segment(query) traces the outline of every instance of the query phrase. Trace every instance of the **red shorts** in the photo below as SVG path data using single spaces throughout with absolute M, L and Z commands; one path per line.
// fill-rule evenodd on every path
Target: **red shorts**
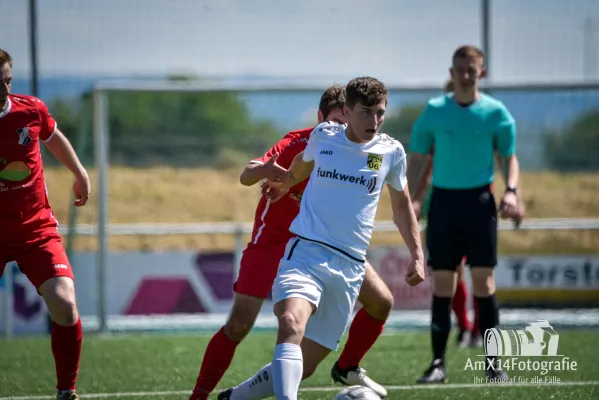
M 272 287 L 277 274 L 280 260 L 284 256 L 287 243 L 278 241 L 265 244 L 250 244 L 244 251 L 240 263 L 239 277 L 233 286 L 234 291 L 237 293 L 263 299 L 267 299 L 271 293 Z
M 51 278 L 63 276 L 68 277 L 74 280 L 72 269 L 63 246 L 61 236 L 56 232 L 56 228 L 51 229 L 37 230 L 28 237 L 23 237 L 16 240 L 13 238 L 6 240 L 0 237 L 0 276 L 1 276 L 7 263 L 11 261 L 15 261 L 21 271 L 37 289 L 46 281 Z

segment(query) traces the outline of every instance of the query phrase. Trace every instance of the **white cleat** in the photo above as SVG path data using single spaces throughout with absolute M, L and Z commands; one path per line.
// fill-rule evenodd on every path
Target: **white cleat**
M 380 398 L 385 398 L 388 394 L 385 388 L 367 376 L 365 370 L 359 367 L 355 367 L 346 369 L 340 369 L 336 361 L 331 371 L 332 379 L 336 382 L 346 386 L 353 386 L 357 385 L 367 387 L 375 392 Z

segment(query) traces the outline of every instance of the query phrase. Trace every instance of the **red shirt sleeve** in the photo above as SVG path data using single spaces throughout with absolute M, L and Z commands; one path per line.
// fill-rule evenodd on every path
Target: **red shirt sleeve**
M 287 153 L 285 150 L 293 139 L 293 137 L 289 133 L 279 141 L 272 147 L 262 156 L 258 158 L 253 159 L 250 163 L 266 164 L 275 153 L 279 153 L 279 157 L 277 163 L 282 166 L 282 162 L 285 161 Z M 293 159 L 292 156 L 288 163 L 290 164 Z
M 42 100 L 36 99 L 37 103 L 37 106 L 40 117 L 41 128 L 39 137 L 41 141 L 46 141 L 50 139 L 56 130 L 57 124 L 55 120 Z

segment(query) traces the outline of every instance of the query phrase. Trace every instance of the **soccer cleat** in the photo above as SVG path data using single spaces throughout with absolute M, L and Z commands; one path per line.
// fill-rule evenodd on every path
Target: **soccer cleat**
M 478 333 L 471 332 L 469 347 L 472 348 L 482 348 L 483 346 L 483 341 L 481 335 Z
M 359 367 L 352 367 L 345 369 L 340 369 L 336 361 L 331 371 L 331 376 L 334 382 L 347 386 L 351 386 L 358 385 L 366 387 L 374 391 L 379 397 L 384 398 L 387 396 L 387 390 L 382 386 L 374 381 L 366 375 L 366 371 Z
M 460 348 L 466 348 L 470 342 L 471 338 L 470 333 L 471 332 L 465 329 L 460 329 L 457 336 L 456 337 L 456 345 Z
M 430 366 L 425 372 L 417 381 L 418 384 L 425 384 L 444 383 L 447 381 L 447 377 L 443 361 L 441 359 L 437 359 L 432 362 Z
M 219 393 L 217 397 L 217 400 L 229 400 L 232 394 L 233 390 L 234 389 L 230 388 L 226 390 Z
M 59 391 L 58 391 L 56 399 L 59 400 L 78 400 L 80 399 L 74 390 L 61 390 Z

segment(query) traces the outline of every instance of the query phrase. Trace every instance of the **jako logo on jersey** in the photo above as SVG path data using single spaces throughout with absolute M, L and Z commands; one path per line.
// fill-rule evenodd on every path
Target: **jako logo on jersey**
M 367 178 L 362 175 L 358 176 L 354 176 L 340 173 L 335 170 L 331 171 L 325 170 L 318 167 L 317 174 L 319 177 L 333 179 L 347 182 L 351 183 L 355 183 L 364 186 L 366 186 L 369 193 L 372 193 L 376 187 L 377 181 L 377 177 Z
M 321 154 L 328 155 L 332 155 L 333 153 L 333 151 L 329 150 L 323 150 L 319 153 Z
M 32 141 L 32 140 L 29 135 L 29 129 L 30 128 L 26 127 L 25 128 L 21 128 L 16 130 L 18 134 L 19 138 L 18 140 L 18 144 L 25 146 L 29 145 Z

